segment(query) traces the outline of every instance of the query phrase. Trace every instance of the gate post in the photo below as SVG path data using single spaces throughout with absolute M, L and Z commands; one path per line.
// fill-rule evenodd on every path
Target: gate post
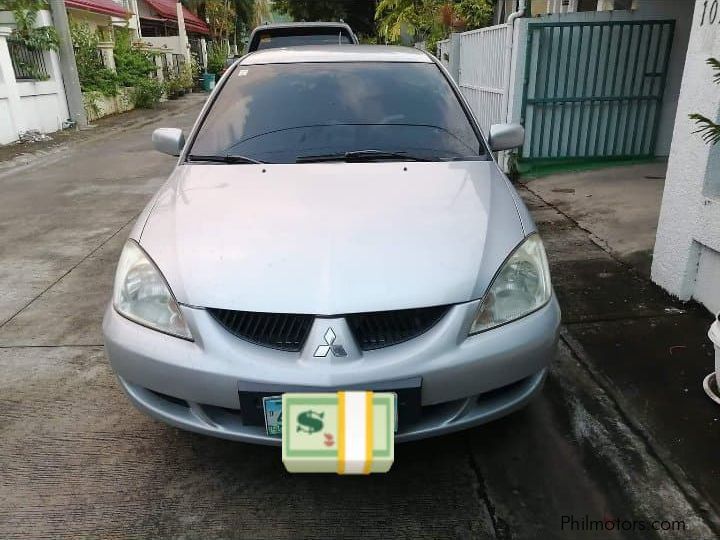
M 459 33 L 450 33 L 449 56 L 449 72 L 456 83 L 459 84 L 460 80 L 460 54 L 461 42 Z

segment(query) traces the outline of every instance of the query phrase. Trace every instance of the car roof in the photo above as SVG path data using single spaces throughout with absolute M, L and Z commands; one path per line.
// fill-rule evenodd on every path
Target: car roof
M 343 22 L 332 22 L 316 21 L 314 22 L 296 22 L 272 23 L 260 25 L 254 28 L 253 32 L 259 32 L 265 30 L 310 27 L 310 28 L 317 27 L 350 28 L 348 24 Z
M 240 65 L 247 65 L 287 63 L 360 62 L 390 62 L 413 63 L 432 63 L 430 56 L 421 50 L 408 47 L 371 45 L 330 45 L 314 46 L 313 45 L 268 49 L 250 53 L 241 60 Z

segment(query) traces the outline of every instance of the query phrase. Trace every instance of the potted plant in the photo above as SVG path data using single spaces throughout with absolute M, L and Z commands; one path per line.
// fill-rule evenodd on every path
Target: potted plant
M 188 93 L 192 92 L 193 82 L 193 77 L 192 66 L 189 64 L 185 64 L 182 69 L 180 74 L 180 78 L 183 90 Z
M 176 92 L 177 90 L 177 95 L 181 97 L 185 95 L 186 92 L 183 80 L 183 72 L 182 68 L 179 68 L 177 73 L 174 77 Z
M 168 75 L 166 82 L 166 87 L 167 95 L 168 99 L 173 100 L 178 98 L 179 94 L 179 88 L 178 77 L 175 75 Z
M 704 379 L 703 384 L 705 391 L 710 398 L 717 403 L 720 404 L 720 386 L 718 382 L 720 379 L 720 313 L 718 313 L 715 321 L 711 326 L 708 335 L 714 345 L 715 357 L 715 371 L 711 373 Z

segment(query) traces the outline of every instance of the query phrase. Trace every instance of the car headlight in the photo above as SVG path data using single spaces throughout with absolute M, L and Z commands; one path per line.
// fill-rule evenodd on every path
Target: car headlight
M 469 333 L 475 334 L 520 318 L 540 308 L 548 302 L 552 293 L 548 264 L 544 246 L 538 234 L 532 234 L 525 239 L 508 258 L 494 278 L 475 317 Z
M 131 320 L 140 324 L 159 331 L 189 340 L 193 339 L 176 301 L 167 283 L 159 270 L 140 246 L 133 240 L 128 240 L 121 255 L 116 272 L 113 294 L 113 304 L 118 313 Z

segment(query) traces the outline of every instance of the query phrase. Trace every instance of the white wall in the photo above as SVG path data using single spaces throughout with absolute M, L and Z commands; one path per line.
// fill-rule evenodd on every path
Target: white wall
M 139 41 L 156 49 L 159 49 L 177 54 L 186 54 L 186 48 L 182 46 L 179 36 L 167 36 L 165 37 L 142 37 Z
M 709 146 L 694 132 L 696 125 L 687 116 L 692 113 L 697 112 L 720 122 L 720 87 L 712 83 L 713 70 L 705 63 L 708 57 L 720 58 L 720 12 L 716 13 L 715 21 L 709 22 L 707 10 L 703 21 L 704 0 L 696 0 L 695 9 L 674 127 L 666 180 L 653 260 L 652 277 L 655 282 L 683 300 L 694 298 L 714 312 L 720 311 L 720 145 Z
M 43 81 L 41 82 L 21 82 L 17 84 L 20 96 L 21 112 L 24 118 L 25 128 L 29 130 L 38 130 L 44 133 L 51 133 L 62 129 L 62 123 L 68 119 L 69 114 L 63 89 L 54 81 Z
M 69 115 L 58 58 L 56 52 L 44 52 L 45 63 L 50 79 L 45 81 L 16 81 L 5 40 L 12 27 L 12 15 L 7 12 L 0 12 L 0 144 L 6 144 L 17 140 L 20 133 L 30 130 L 38 130 L 44 133 L 51 133 L 61 129 L 64 121 L 68 119 Z M 49 11 L 39 11 L 38 16 L 38 26 L 52 26 L 52 20 Z
M 3 86 L 0 81 L 0 144 L 4 144 L 8 142 L 11 142 L 17 139 L 17 134 L 15 130 L 14 125 L 11 120 L 11 112 L 8 98 L 3 93 Z

